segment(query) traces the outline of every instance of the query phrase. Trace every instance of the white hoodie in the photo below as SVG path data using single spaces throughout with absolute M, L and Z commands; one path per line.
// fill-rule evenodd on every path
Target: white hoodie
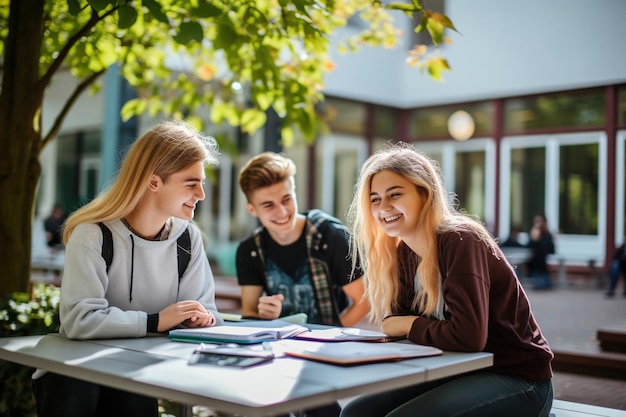
M 114 254 L 108 273 L 101 253 L 103 240 L 101 228 L 96 224 L 82 224 L 75 228 L 66 246 L 66 256 L 60 298 L 60 333 L 74 339 L 115 338 L 144 337 L 147 333 L 147 314 L 155 314 L 170 305 L 182 300 L 197 300 L 216 317 L 217 324 L 223 323 L 215 305 L 215 284 L 205 251 L 200 232 L 196 225 L 186 220 L 172 218 L 172 227 L 167 239 L 160 241 L 145 240 L 134 234 L 120 221 L 105 223 L 112 232 Z M 177 257 L 177 239 L 189 225 L 191 242 L 191 259 L 179 283 Z

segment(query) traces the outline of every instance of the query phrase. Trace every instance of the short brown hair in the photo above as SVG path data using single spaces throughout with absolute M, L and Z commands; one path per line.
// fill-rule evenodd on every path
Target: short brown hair
M 294 162 L 281 153 L 269 152 L 264 152 L 250 159 L 242 169 L 239 176 L 239 186 L 249 202 L 251 193 L 258 189 L 267 187 L 284 181 L 296 175 L 296 168 Z

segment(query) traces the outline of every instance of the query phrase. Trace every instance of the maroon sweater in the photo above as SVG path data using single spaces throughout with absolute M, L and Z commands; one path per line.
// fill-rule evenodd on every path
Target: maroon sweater
M 414 343 L 434 346 L 447 351 L 476 352 L 482 351 L 494 353 L 494 364 L 491 371 L 520 377 L 528 381 L 542 381 L 552 378 L 551 361 L 554 357 L 532 313 L 529 301 L 513 270 L 501 251 L 497 248 L 498 259 L 487 245 L 471 232 L 463 231 L 450 231 L 438 236 L 439 269 L 442 281 L 445 321 L 422 317 L 415 320 L 409 334 L 409 339 Z M 404 243 L 399 246 L 399 263 L 402 283 L 398 307 L 394 315 L 421 315 L 410 308 L 414 293 L 414 275 L 419 259 Z

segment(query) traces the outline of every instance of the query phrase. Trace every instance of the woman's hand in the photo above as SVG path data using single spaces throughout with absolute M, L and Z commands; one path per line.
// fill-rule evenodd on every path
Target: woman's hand
M 210 327 L 216 325 L 216 320 L 214 315 L 210 312 L 206 312 L 208 317 L 204 318 L 200 317 L 193 317 L 184 321 L 182 324 L 186 326 L 191 328 L 196 327 Z
M 402 337 L 404 336 L 408 336 L 413 323 L 419 316 L 410 315 L 406 316 L 389 316 L 384 319 L 381 324 L 381 328 L 383 332 L 389 336 L 395 337 L 398 336 Z
M 206 327 L 214 325 L 216 320 L 212 313 L 207 312 L 203 305 L 196 301 L 181 301 L 171 305 L 159 312 L 159 321 L 157 330 L 160 332 L 166 331 L 180 324 L 183 324 L 189 327 Z

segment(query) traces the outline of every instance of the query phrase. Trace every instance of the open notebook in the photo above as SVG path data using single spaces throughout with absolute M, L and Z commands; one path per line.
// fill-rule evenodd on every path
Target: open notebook
M 374 343 L 349 341 L 338 343 L 328 343 L 297 340 L 285 340 L 275 344 L 275 351 L 278 347 L 285 355 L 322 362 L 338 365 L 353 365 L 377 362 L 394 361 L 412 358 L 442 355 L 443 352 L 438 348 L 405 342 Z
M 251 320 L 234 324 L 202 328 L 175 329 L 170 331 L 168 335 L 170 340 L 186 342 L 225 343 L 250 344 L 283 339 L 293 337 L 300 333 L 308 331 L 308 328 L 300 325 L 286 322 L 280 320 L 262 321 Z

